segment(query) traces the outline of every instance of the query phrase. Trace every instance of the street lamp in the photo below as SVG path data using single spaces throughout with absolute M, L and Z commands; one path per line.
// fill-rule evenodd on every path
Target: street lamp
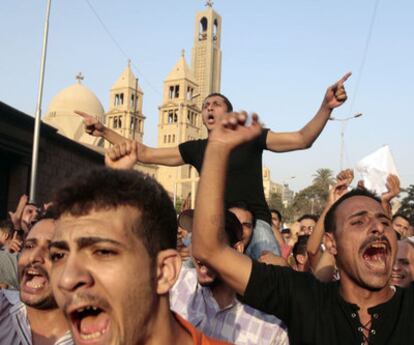
M 361 117 L 363 114 L 361 113 L 357 113 L 352 116 L 351 116 L 344 118 L 340 118 L 330 117 L 329 120 L 333 121 L 337 121 L 341 122 L 340 147 L 340 171 L 344 170 L 343 169 L 344 149 L 344 135 L 346 127 L 347 122 L 355 118 Z

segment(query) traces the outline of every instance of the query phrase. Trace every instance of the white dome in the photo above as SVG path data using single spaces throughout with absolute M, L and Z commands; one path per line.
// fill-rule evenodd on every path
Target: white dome
M 104 124 L 104 109 L 101 103 L 95 94 L 85 86 L 79 83 L 75 83 L 60 92 L 53 98 L 48 107 L 44 121 L 58 129 L 60 133 L 74 140 L 88 144 L 96 144 L 99 138 L 92 137 L 84 132 L 83 123 L 82 118 L 74 113 L 74 110 L 82 111 L 95 116 Z

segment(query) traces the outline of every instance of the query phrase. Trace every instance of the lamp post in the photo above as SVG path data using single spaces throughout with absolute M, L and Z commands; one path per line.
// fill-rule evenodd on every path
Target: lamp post
M 44 79 L 44 75 L 46 59 L 47 45 L 49 26 L 49 21 L 51 5 L 51 0 L 48 0 L 45 19 L 44 23 L 43 40 L 39 80 L 37 101 L 35 117 L 35 122 L 33 139 L 32 156 L 30 187 L 29 199 L 31 203 L 36 203 L 36 188 L 37 180 L 38 158 L 40 133 L 41 115 L 41 110 L 43 91 Z
M 341 122 L 340 144 L 340 171 L 344 170 L 343 169 L 344 149 L 344 135 L 346 127 L 346 125 L 348 121 L 362 116 L 364 114 L 360 113 L 357 113 L 352 116 L 351 116 L 344 118 L 340 118 L 330 117 L 329 120 L 333 121 L 337 121 Z

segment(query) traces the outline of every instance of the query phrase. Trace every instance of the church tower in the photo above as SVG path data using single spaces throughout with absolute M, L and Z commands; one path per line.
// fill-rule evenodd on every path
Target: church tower
M 163 102 L 159 109 L 158 140 L 158 148 L 176 147 L 181 143 L 186 141 L 200 138 L 203 125 L 202 124 L 201 112 L 196 103 L 199 97 L 197 93 L 198 86 L 192 72 L 186 62 L 183 49 L 181 56 L 167 77 L 164 82 L 163 97 Z M 186 197 L 191 190 L 193 181 L 197 178 L 194 169 L 190 165 L 178 167 L 170 167 L 160 166 L 157 175 L 157 179 L 164 187 L 167 191 L 181 199 Z
M 206 1 L 206 9 L 196 14 L 194 38 L 194 42 L 192 50 L 192 62 L 191 66 L 197 83 L 198 83 L 200 96 L 197 100 L 197 105 L 201 108 L 202 102 L 208 94 L 215 92 L 220 92 L 221 70 L 221 49 L 220 51 L 222 19 L 220 15 L 213 10 L 213 4 L 211 0 Z
M 143 92 L 138 85 L 138 81 L 132 71 L 130 60 L 127 66 L 119 78 L 110 90 L 110 99 L 109 110 L 106 116 L 106 126 L 112 129 L 124 137 L 137 140 L 141 142 L 143 141 L 144 123 L 145 117 L 142 112 L 143 96 Z M 105 145 L 109 145 L 107 141 Z

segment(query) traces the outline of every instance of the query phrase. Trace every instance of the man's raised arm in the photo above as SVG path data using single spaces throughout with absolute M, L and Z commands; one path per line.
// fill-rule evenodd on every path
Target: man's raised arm
M 184 162 L 179 151 L 178 147 L 164 148 L 151 148 L 139 142 L 136 142 L 137 150 L 136 154 L 137 162 L 148 164 L 157 164 L 169 166 L 179 166 L 184 164 Z M 122 148 L 128 139 L 107 127 L 102 124 L 96 117 L 81 111 L 75 110 L 75 113 L 83 118 L 86 133 L 96 137 L 101 137 L 118 147 L 118 149 L 122 154 Z
M 238 253 L 233 249 L 225 244 L 224 219 L 224 196 L 228 161 L 231 151 L 239 145 L 254 139 L 262 132 L 256 114 L 253 118 L 252 125 L 244 127 L 247 116 L 245 112 L 227 114 L 220 125 L 218 124 L 210 133 L 208 143 L 206 148 L 196 200 L 192 241 L 192 253 L 195 258 L 218 272 L 222 279 L 240 295 L 244 294 L 251 272 L 252 262 L 249 257 Z
M 347 97 L 344 86 L 345 81 L 350 77 L 351 73 L 349 72 L 328 88 L 319 110 L 313 118 L 301 129 L 295 132 L 276 133 L 276 132 L 269 131 L 266 142 L 267 149 L 276 152 L 283 152 L 304 149 L 311 147 L 313 143 L 318 137 L 325 126 L 331 114 L 333 109 L 342 105 L 346 101 Z

